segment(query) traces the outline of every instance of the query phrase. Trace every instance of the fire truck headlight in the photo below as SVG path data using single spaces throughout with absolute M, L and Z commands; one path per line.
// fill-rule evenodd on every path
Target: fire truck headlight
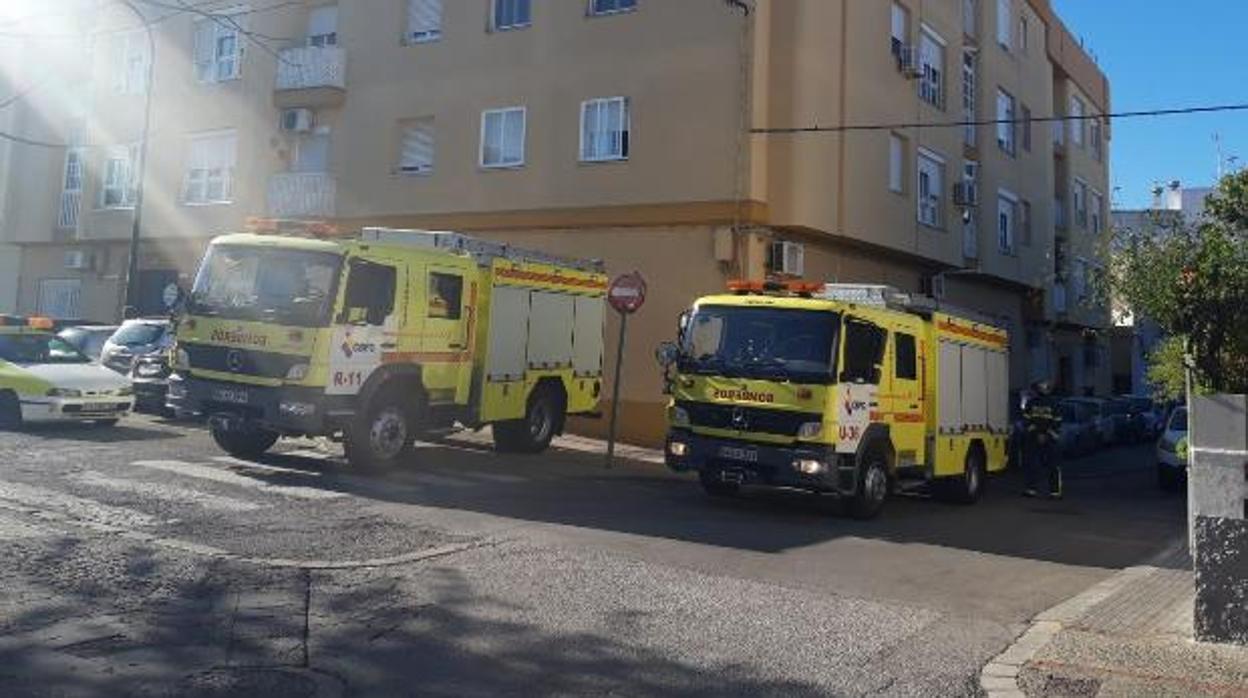
M 822 461 L 811 459 L 796 459 L 793 464 L 795 469 L 804 475 L 812 476 L 820 474 L 826 469 L 826 465 Z
M 823 422 L 808 422 L 803 424 L 799 427 L 798 434 L 798 438 L 807 440 L 819 438 L 822 434 L 823 430 Z
M 184 348 L 177 348 L 173 355 L 172 367 L 176 370 L 188 370 L 190 367 L 190 361 L 189 354 Z
M 309 370 L 309 363 L 300 363 L 292 366 L 288 371 L 286 375 L 286 380 L 293 381 L 302 381 L 307 377 Z
M 690 426 L 690 419 L 688 411 L 684 408 L 678 406 L 672 408 L 671 415 L 671 426 L 686 427 Z

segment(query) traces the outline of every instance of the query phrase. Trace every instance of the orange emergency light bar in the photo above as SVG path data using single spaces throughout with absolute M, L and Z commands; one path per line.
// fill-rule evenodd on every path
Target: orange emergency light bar
M 248 231 L 259 233 L 288 234 L 301 234 L 321 238 L 335 235 L 339 232 L 337 226 L 321 221 L 310 221 L 257 217 L 252 216 L 245 219 L 244 226 Z
M 820 283 L 800 280 L 788 281 L 768 281 L 734 280 L 727 284 L 729 290 L 738 294 L 790 294 L 807 297 L 811 296 L 823 289 L 824 285 Z
M 0 315 L 0 327 L 25 327 L 38 330 L 52 330 L 55 326 L 53 319 L 48 317 L 40 316 L 33 316 L 27 317 L 11 315 Z

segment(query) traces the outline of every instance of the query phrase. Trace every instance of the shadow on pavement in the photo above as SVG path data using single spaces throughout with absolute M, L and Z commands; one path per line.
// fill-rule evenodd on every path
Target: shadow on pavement
M 272 453 L 259 461 L 283 470 L 234 466 L 268 482 L 326 488 L 380 501 L 449 509 L 760 552 L 779 552 L 841 538 L 871 539 L 904 544 L 915 543 L 1080 566 L 1118 568 L 1144 563 L 1167 546 L 1185 529 L 1184 501 L 1157 490 L 1149 452 L 1144 448 L 1125 448 L 1067 464 L 1066 498 L 1060 501 L 1022 499 L 1021 477 L 1012 471 L 994 479 L 984 500 L 972 507 L 956 506 L 915 495 L 894 497 L 876 521 L 857 521 L 841 516 L 839 502 L 800 493 L 752 491 L 733 501 L 706 498 L 696 483 L 650 464 L 624 463 L 610 472 L 602 469 L 601 455 L 555 450 L 539 456 L 502 455 L 480 445 L 455 442 L 420 447 L 409 465 L 390 474 L 362 476 L 349 470 L 339 459 Z
M 177 431 L 154 429 L 140 425 L 146 422 L 123 420 L 115 426 L 88 424 L 37 424 L 24 426 L 22 433 L 28 436 L 86 442 L 105 443 L 139 442 L 182 439 L 185 435 Z

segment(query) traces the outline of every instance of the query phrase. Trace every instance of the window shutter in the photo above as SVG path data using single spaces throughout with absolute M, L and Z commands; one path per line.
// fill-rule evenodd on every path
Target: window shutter
M 405 172 L 428 172 L 433 169 L 434 161 L 434 135 L 432 119 L 422 119 L 418 121 L 406 124 L 403 130 L 401 148 L 399 170 Z
M 443 0 L 408 0 L 408 27 L 407 40 L 415 42 L 429 40 L 440 36 L 443 12 Z
M 214 21 L 207 19 L 197 21 L 194 25 L 194 41 L 193 54 L 196 78 L 200 81 L 211 81 L 214 74 L 214 64 L 216 33 Z

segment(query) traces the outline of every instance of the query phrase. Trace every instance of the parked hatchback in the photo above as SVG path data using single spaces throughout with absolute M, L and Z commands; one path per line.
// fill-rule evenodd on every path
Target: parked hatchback
M 1179 490 L 1187 475 L 1187 460 L 1186 447 L 1188 435 L 1188 415 L 1186 407 L 1178 407 L 1172 411 L 1166 422 L 1165 427 L 1156 447 L 1158 480 L 1159 487 L 1167 492 Z
M 120 327 L 104 344 L 99 361 L 107 367 L 119 373 L 129 375 L 135 358 L 168 350 L 174 341 L 170 321 L 163 319 L 137 319 L 125 321 Z

